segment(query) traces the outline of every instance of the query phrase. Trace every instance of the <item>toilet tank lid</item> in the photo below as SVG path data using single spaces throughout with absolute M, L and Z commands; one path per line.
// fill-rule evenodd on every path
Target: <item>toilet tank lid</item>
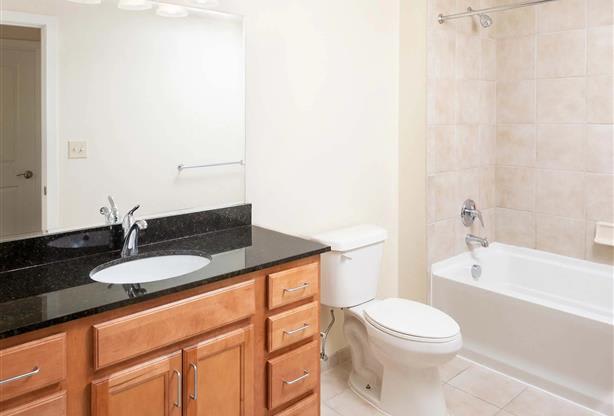
M 312 239 L 323 244 L 331 246 L 331 250 L 342 252 L 348 251 L 374 244 L 381 243 L 387 239 L 387 231 L 383 228 L 375 225 L 365 224 L 330 231 L 315 235 Z

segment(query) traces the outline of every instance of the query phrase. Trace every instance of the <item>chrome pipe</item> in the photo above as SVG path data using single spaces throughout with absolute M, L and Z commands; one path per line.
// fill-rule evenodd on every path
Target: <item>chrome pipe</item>
M 465 12 L 448 15 L 439 14 L 437 17 L 439 23 L 442 24 L 446 21 L 460 18 L 486 14 L 493 12 L 497 12 L 536 5 L 551 2 L 557 0 L 533 0 L 535 1 L 524 2 L 520 3 L 497 6 L 489 8 L 474 10 L 470 8 Z

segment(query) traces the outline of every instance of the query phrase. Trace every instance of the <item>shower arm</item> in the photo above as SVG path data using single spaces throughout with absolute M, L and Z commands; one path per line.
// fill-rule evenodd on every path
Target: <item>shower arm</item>
M 482 9 L 474 10 L 470 6 L 466 12 L 465 12 L 448 15 L 439 14 L 437 17 L 439 23 L 442 24 L 446 21 L 466 17 L 468 17 L 490 13 L 504 11 L 524 7 L 536 5 L 550 2 L 555 0 L 536 0 L 532 1 L 526 2 L 521 3 L 505 5 Z

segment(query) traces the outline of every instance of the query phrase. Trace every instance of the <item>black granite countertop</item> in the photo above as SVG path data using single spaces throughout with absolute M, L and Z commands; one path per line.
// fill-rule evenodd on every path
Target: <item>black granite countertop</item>
M 317 243 L 251 225 L 244 225 L 223 230 L 148 244 L 141 246 L 141 253 L 164 250 L 197 250 L 211 256 L 212 262 L 203 269 L 189 274 L 161 281 L 136 285 L 110 285 L 93 281 L 89 276 L 90 271 L 95 267 L 120 257 L 117 250 L 95 254 L 2 272 L 0 272 L 0 339 L 9 337 L 132 304 L 228 278 L 326 252 L 330 248 Z

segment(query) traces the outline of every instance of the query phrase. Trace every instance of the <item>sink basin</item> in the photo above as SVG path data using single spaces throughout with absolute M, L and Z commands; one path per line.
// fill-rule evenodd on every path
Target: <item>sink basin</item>
M 91 279 L 99 282 L 113 284 L 129 284 L 153 282 L 172 278 L 184 275 L 201 269 L 207 266 L 211 261 L 210 257 L 202 253 L 190 251 L 184 252 L 176 252 L 168 253 L 162 252 L 145 254 L 116 260 L 109 262 L 97 267 L 90 272 Z
M 110 246 L 112 242 L 112 236 L 110 232 L 105 230 L 105 231 L 86 232 L 74 235 L 70 235 L 58 238 L 49 243 L 50 247 L 66 249 L 72 249 L 107 246 Z

